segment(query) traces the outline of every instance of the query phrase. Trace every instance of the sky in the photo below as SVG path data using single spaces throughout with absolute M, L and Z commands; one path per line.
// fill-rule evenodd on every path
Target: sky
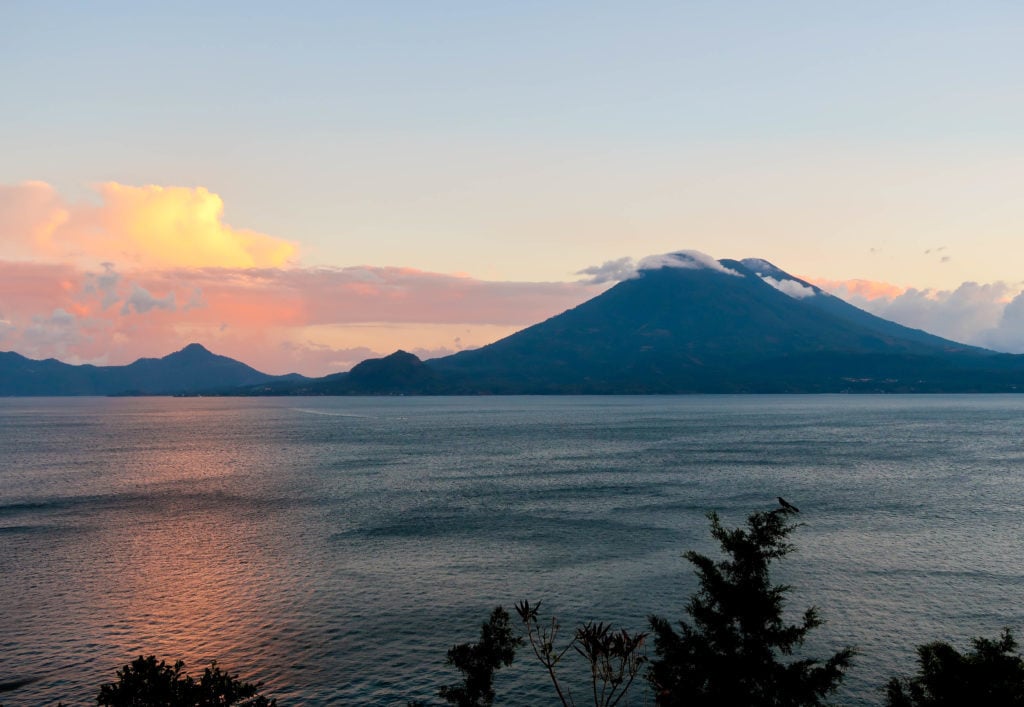
M 594 272 L 627 272 L 644 257 L 690 249 L 721 258 L 761 258 L 880 315 L 957 340 L 1024 353 L 1024 4 L 1017 2 L 512 2 L 67 2 L 3 0 L 0 14 L 0 349 L 77 363 L 117 364 L 168 353 L 194 341 L 272 373 L 325 374 L 400 348 L 428 357 L 480 346 L 574 306 L 615 284 Z

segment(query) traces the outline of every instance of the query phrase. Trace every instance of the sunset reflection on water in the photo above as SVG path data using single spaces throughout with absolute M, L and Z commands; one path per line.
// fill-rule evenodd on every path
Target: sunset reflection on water
M 33 458 L 46 460 L 65 443 L 63 462 L 20 466 L 20 473 L 35 479 L 11 479 L 29 489 L 58 477 L 63 494 L 31 503 L 44 524 L 23 526 L 0 520 L 11 546 L 11 567 L 25 565 L 36 570 L 3 577 L 8 613 L 19 618 L 20 628 L 43 644 L 57 636 L 59 651 L 74 645 L 79 656 L 61 659 L 54 670 L 31 664 L 17 673 L 41 678 L 40 687 L 52 682 L 66 700 L 94 695 L 100 682 L 115 679 L 115 670 L 139 655 L 154 655 L 167 661 L 184 660 L 189 671 L 197 673 L 212 660 L 246 679 L 264 681 L 270 691 L 295 662 L 288 659 L 298 631 L 281 617 L 295 616 L 305 593 L 297 580 L 303 569 L 287 557 L 290 532 L 281 521 L 290 504 L 275 493 L 273 476 L 266 474 L 268 448 L 252 438 L 225 445 L 225 436 L 250 435 L 235 420 L 225 425 L 214 410 L 165 410 L 162 406 L 143 413 L 100 415 L 68 427 L 65 415 L 43 423 L 48 432 L 39 439 Z M 53 665 L 51 650 L 30 649 L 27 655 Z M 19 705 L 16 693 L 4 696 L 4 705 Z M 43 593 L 38 585 L 43 578 L 56 578 Z M 72 410 L 82 401 L 69 401 Z M 102 462 L 103 474 L 93 467 Z M 110 401 L 94 401 L 102 408 Z
M 286 704 L 393 705 L 430 698 L 453 677 L 443 658 L 453 643 L 474 640 L 489 609 L 525 598 L 543 602 L 568 626 L 591 618 L 642 631 L 651 612 L 678 618 L 694 582 L 681 552 L 712 550 L 704 512 L 715 508 L 729 524 L 783 496 L 797 503 L 806 522 L 779 578 L 794 586 L 794 606 L 819 605 L 827 622 L 815 635 L 816 646 L 857 645 L 861 651 L 837 701 L 855 706 L 876 704 L 894 665 L 913 665 L 915 645 L 939 638 L 961 642 L 1024 622 L 1018 601 L 1023 571 L 1005 559 L 1024 555 L 1018 510 L 1024 506 L 1021 436 L 1024 398 L 1005 396 L 870 396 L 694 397 L 673 398 L 345 399 L 174 399 L 0 400 L 0 683 L 33 676 L 37 681 L 2 694 L 5 707 L 93 703 L 99 685 L 139 654 L 184 661 L 196 673 L 212 660 Z M 552 696 L 544 675 L 525 659 L 498 673 L 503 705 L 547 704 Z

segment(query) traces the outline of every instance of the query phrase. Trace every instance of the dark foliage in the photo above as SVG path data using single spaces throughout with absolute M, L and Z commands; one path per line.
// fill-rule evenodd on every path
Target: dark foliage
M 276 707 L 276 702 L 259 694 L 262 684 L 246 683 L 220 669 L 214 660 L 198 681 L 184 673 L 184 663 L 179 660 L 172 666 L 163 661 L 157 662 L 155 656 L 140 657 L 117 671 L 117 682 L 102 684 L 97 699 L 97 705 L 113 707 L 212 707 L 226 705 L 235 705 L 239 707 Z
M 517 647 L 521 644 L 521 639 L 514 634 L 509 622 L 509 614 L 499 605 L 492 611 L 488 622 L 481 624 L 480 642 L 459 644 L 452 647 L 447 653 L 447 664 L 452 665 L 463 674 L 462 682 L 441 688 L 438 694 L 450 704 L 460 707 L 485 707 L 493 704 L 495 695 L 493 687 L 494 672 L 502 666 L 509 666 L 514 659 Z
M 595 707 L 615 707 L 627 693 L 633 681 L 646 661 L 646 656 L 641 652 L 647 633 L 630 634 L 626 629 L 613 630 L 609 624 L 588 622 L 576 630 L 574 650 L 585 659 L 590 668 L 592 696 Z
M 755 512 L 747 518 L 746 528 L 725 529 L 715 513 L 709 514 L 712 535 L 719 543 L 726 560 L 716 561 L 694 551 L 687 552 L 685 557 L 695 566 L 700 588 L 685 608 L 690 620 L 680 620 L 678 633 L 665 618 L 650 616 L 657 658 L 653 661 L 648 675 L 659 705 L 695 707 L 731 705 L 750 707 L 803 707 L 823 704 L 822 699 L 838 687 L 852 659 L 854 649 L 846 648 L 823 660 L 804 657 L 785 660 L 821 622 L 815 608 L 806 609 L 799 623 L 787 625 L 782 616 L 788 586 L 772 584 L 769 575 L 770 564 L 792 552 L 788 537 L 799 525 L 789 522 L 789 511 L 782 509 L 770 512 Z
M 591 696 L 595 707 L 614 707 L 624 698 L 647 657 L 642 651 L 647 634 L 641 633 L 631 634 L 624 629 L 615 630 L 608 624 L 601 622 L 589 622 L 577 628 L 571 641 L 562 647 L 558 645 L 559 622 L 555 616 L 548 621 L 540 621 L 540 603 L 533 605 L 526 601 L 516 603 L 516 609 L 527 633 L 527 640 L 536 658 L 545 667 L 559 700 L 564 707 L 571 707 L 575 703 L 570 691 L 562 686 L 557 668 L 571 648 L 586 661 L 590 672 Z
M 936 642 L 918 646 L 918 673 L 910 679 L 892 678 L 887 687 L 887 707 L 959 707 L 969 705 L 984 705 L 988 707 L 1013 707 L 1024 706 L 1024 661 L 1017 651 L 1017 645 L 1009 629 L 1005 629 L 997 640 L 978 638 L 972 640 L 973 650 L 962 655 L 946 642 Z

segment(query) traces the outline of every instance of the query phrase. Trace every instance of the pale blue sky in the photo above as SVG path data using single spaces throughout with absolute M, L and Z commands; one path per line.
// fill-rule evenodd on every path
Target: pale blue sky
M 0 183 L 45 180 L 67 198 L 94 198 L 88 187 L 98 182 L 203 186 L 224 197 L 228 222 L 298 242 L 305 263 L 401 265 L 494 279 L 561 280 L 604 260 L 692 247 L 720 257 L 764 257 L 805 276 L 882 279 L 906 285 L 951 286 L 964 280 L 1020 280 L 1024 215 L 1024 4 L 1017 2 L 672 2 L 599 3 L 363 2 L 16 2 L 0 1 Z M 923 257 L 923 250 L 945 246 L 950 254 L 946 263 Z

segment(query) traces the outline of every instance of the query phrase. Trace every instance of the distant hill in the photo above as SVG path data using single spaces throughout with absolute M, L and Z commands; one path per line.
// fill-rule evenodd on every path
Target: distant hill
M 293 384 L 305 379 L 297 374 L 286 376 L 270 376 L 228 357 L 213 354 L 201 345 L 193 343 L 180 350 L 162 358 L 144 358 L 123 366 L 69 365 L 53 359 L 33 360 L 12 352 L 0 352 L 0 395 L 5 396 L 129 395 L 199 394 L 203 392 L 280 381 Z

